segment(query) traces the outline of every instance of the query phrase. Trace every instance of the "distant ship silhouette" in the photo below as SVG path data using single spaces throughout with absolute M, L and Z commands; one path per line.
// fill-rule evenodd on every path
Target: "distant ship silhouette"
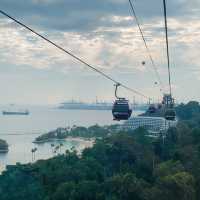
M 2 114 L 5 115 L 29 115 L 30 114 L 28 110 L 24 110 L 26 111 L 2 111 Z

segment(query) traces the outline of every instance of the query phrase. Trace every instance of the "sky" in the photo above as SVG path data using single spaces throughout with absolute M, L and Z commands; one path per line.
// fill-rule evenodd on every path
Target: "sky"
M 132 16 L 128 0 L 21 0 L 0 0 L 0 9 L 6 12 L 55 42 L 64 48 L 115 79 L 157 101 L 162 97 L 159 86 L 155 84 L 158 80 L 147 53 L 135 20 Z M 56 104 L 73 99 L 80 101 L 94 101 L 98 99 L 104 101 L 114 101 L 114 84 L 100 76 L 72 58 L 3 16 L 0 14 L 0 89 L 1 95 L 0 104 Z M 200 0 L 166 0 L 167 4 L 171 69 L 173 94 L 178 102 L 186 102 L 190 100 L 200 101 L 200 55 L 199 51 L 200 41 Z M 134 6 L 151 53 L 164 86 L 164 92 L 168 92 L 168 81 L 164 25 L 162 0 L 133 0 Z M 139 103 L 147 100 L 120 87 L 119 94 L 131 100 L 136 99 Z M 141 65 L 144 60 L 145 66 Z

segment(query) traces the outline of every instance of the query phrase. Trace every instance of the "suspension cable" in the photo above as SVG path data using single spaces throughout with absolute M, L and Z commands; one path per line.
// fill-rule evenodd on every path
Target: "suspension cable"
M 166 0 L 163 0 L 164 12 L 165 28 L 166 41 L 167 55 L 167 60 L 168 70 L 169 86 L 169 91 L 172 98 L 172 93 L 171 78 L 170 63 L 169 48 L 168 32 L 168 28 L 167 15 Z
M 164 89 L 163 84 L 158 71 L 155 63 L 153 58 L 151 54 L 151 52 L 147 44 L 147 42 L 143 33 L 140 23 L 135 10 L 133 3 L 131 0 L 129 0 L 129 5 L 130 3 L 131 10 L 135 19 L 140 33 L 142 37 L 142 39 L 144 43 L 145 47 L 147 51 L 147 53 L 150 59 L 154 70 L 156 75 L 159 82 L 160 88 L 161 86 L 161 91 L 165 90 Z
M 13 21 L 31 32 L 37 36 L 41 38 L 52 45 L 70 56 L 76 60 L 90 68 L 92 70 L 98 73 L 107 79 L 115 83 L 116 84 L 118 84 L 125 89 L 134 93 L 147 99 L 149 99 L 149 97 L 136 90 L 129 87 L 122 83 L 121 83 L 114 79 L 110 76 L 98 69 L 94 67 L 90 64 L 89 64 L 85 61 L 77 56 L 68 51 L 54 42 L 49 39 L 41 34 L 40 34 L 28 26 L 23 23 L 19 21 L 15 18 L 11 16 L 5 12 L 1 10 L 0 9 L 0 13 Z

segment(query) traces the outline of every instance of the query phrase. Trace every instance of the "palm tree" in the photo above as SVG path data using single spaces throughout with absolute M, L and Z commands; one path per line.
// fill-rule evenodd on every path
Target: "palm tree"
M 37 148 L 33 148 L 32 150 L 31 148 L 32 158 L 32 162 L 35 161 L 35 154 L 38 149 Z
M 52 155 L 54 153 L 54 149 L 53 149 L 55 145 L 52 143 L 51 146 Z
M 60 152 L 61 154 L 61 148 L 63 147 L 63 143 L 61 143 L 59 144 Z

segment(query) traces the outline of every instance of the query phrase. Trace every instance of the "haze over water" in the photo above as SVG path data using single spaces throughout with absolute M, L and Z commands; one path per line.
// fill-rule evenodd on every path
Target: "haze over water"
M 0 112 L 0 139 L 3 139 L 7 141 L 9 145 L 9 150 L 8 154 L 0 154 L 0 171 L 6 166 L 4 165 L 15 164 L 18 162 L 24 163 L 31 162 L 32 158 L 31 151 L 32 148 L 36 147 L 39 149 L 36 153 L 36 159 L 46 159 L 53 156 L 52 149 L 49 143 L 41 145 L 36 145 L 31 142 L 38 136 L 51 130 L 53 130 L 59 127 L 64 127 L 76 125 L 79 126 L 84 126 L 88 127 L 96 124 L 103 125 L 108 125 L 118 123 L 112 120 L 112 116 L 111 111 L 99 111 L 77 110 L 66 110 L 56 109 L 55 107 L 33 106 L 24 108 L 28 108 L 30 112 L 30 116 L 3 116 Z M 82 149 L 89 144 L 87 143 L 81 142 L 74 140 L 66 140 L 64 144 L 62 151 L 63 152 L 67 149 L 69 149 L 74 146 L 78 149 Z M 7 107 L 1 106 L 0 111 Z

